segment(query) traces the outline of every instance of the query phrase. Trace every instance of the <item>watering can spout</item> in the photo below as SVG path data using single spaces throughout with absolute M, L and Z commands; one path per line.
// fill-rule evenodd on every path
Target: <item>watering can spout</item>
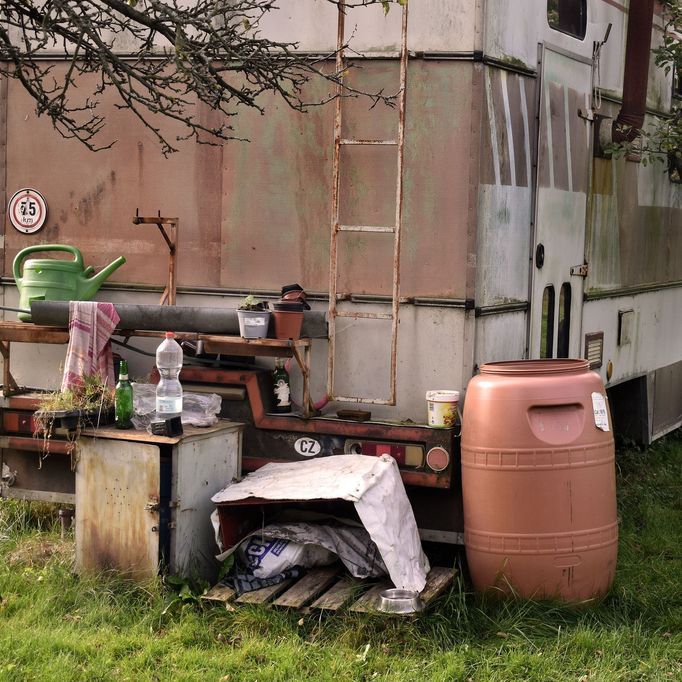
M 91 277 L 87 277 L 91 268 L 86 268 L 84 275 L 80 280 L 78 293 L 81 300 L 88 300 L 96 293 L 103 283 L 112 273 L 127 261 L 123 256 L 119 256 L 97 274 Z

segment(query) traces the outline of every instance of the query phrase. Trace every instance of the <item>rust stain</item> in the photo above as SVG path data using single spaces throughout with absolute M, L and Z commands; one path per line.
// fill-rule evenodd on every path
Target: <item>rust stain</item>
M 88 225 L 92 220 L 94 215 L 106 192 L 106 183 L 102 181 L 97 183 L 94 189 L 82 197 L 76 206 L 75 209 L 79 222 L 83 225 Z

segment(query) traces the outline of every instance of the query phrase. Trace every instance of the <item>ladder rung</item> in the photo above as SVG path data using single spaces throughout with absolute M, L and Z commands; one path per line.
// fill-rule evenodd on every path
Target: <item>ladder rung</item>
M 343 232 L 363 232 L 386 233 L 395 233 L 395 228 L 391 226 L 353 225 L 338 225 L 336 230 Z
M 335 316 L 339 317 L 361 319 L 381 319 L 392 320 L 393 316 L 392 313 L 376 313 L 364 312 L 342 311 L 337 311 Z
M 359 139 L 348 139 L 344 138 L 339 140 L 339 144 L 344 145 L 357 145 L 380 146 L 397 146 L 398 143 L 397 140 L 381 140 Z

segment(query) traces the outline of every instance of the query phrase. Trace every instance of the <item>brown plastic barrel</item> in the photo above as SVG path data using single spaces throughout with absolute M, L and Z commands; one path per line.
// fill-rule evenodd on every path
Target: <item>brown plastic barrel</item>
M 589 370 L 588 361 L 565 359 L 516 361 L 485 364 L 467 386 L 462 424 L 461 447 L 462 481 L 466 553 L 471 579 L 477 592 L 492 589 L 525 597 L 557 598 L 573 602 L 595 598 L 607 592 L 613 580 L 616 564 L 618 534 L 615 483 L 615 449 L 605 390 L 599 374 Z M 599 428 L 595 410 L 600 404 L 600 395 L 606 404 L 607 431 Z

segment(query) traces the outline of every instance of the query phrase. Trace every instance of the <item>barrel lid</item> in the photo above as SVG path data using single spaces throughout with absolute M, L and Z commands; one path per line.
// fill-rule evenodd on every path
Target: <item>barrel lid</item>
M 480 365 L 480 372 L 484 374 L 525 375 L 540 375 L 553 374 L 576 373 L 587 371 L 589 368 L 589 362 L 585 359 L 574 359 L 562 358 L 557 359 L 518 360 L 487 363 Z

